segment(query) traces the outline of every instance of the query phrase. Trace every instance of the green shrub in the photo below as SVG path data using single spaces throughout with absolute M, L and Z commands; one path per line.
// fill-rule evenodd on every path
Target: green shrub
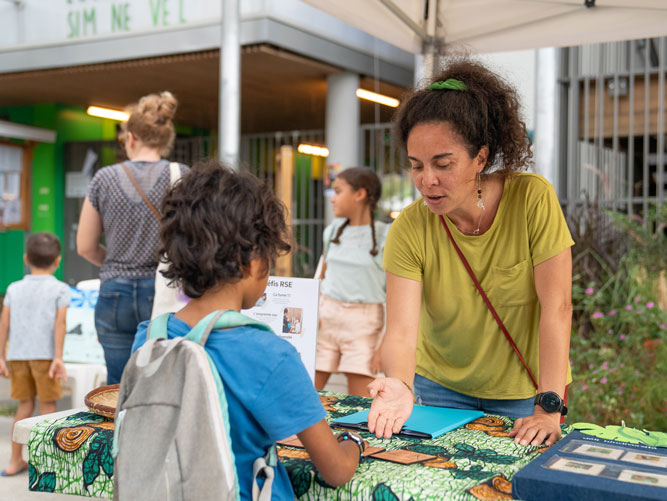
M 573 376 L 569 404 L 571 411 L 568 422 L 586 421 L 602 425 L 620 424 L 623 419 L 629 427 L 667 431 L 667 314 L 660 306 L 656 285 L 659 278 L 664 276 L 667 263 L 665 229 L 667 207 L 663 204 L 658 210 L 651 208 L 644 222 L 621 214 L 590 207 L 584 218 L 569 221 L 574 234 L 591 219 L 613 221 L 614 225 L 603 237 L 591 233 L 589 238 L 575 239 L 573 266 L 573 323 L 570 354 Z

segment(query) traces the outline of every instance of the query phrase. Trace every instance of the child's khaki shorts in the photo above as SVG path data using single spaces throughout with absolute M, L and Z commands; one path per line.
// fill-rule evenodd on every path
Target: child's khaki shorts
M 48 373 L 52 360 L 14 360 L 8 362 L 11 383 L 10 388 L 10 398 L 17 400 L 22 400 L 33 399 L 36 395 L 41 402 L 48 402 L 58 400 L 62 395 L 62 390 L 59 380 L 50 378 Z
M 330 373 L 335 372 L 358 374 L 374 377 L 370 364 L 384 328 L 384 304 L 359 304 L 342 302 L 320 293 L 319 306 L 319 324 L 316 357 L 316 370 Z

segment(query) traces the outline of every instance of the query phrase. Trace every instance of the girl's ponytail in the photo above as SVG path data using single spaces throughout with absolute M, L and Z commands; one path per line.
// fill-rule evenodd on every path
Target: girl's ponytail
M 370 251 L 371 256 L 377 256 L 378 252 L 377 247 L 376 233 L 375 226 L 375 214 L 374 216 L 375 208 L 371 205 L 369 206 L 371 219 L 370 223 L 373 245 L 372 249 Z
M 354 190 L 365 189 L 367 196 L 366 200 L 368 204 L 370 212 L 371 220 L 370 224 L 373 244 L 370 254 L 375 257 L 378 253 L 375 226 L 375 211 L 380 198 L 382 189 L 381 182 L 374 170 L 368 167 L 351 167 L 340 172 L 338 176 L 350 185 Z M 348 218 L 343 225 L 338 230 L 335 236 L 330 243 L 339 244 L 340 242 L 339 237 L 350 222 Z
M 339 238 L 343 231 L 345 227 L 349 224 L 350 220 L 346 219 L 345 223 L 339 227 L 339 228 L 335 236 L 331 241 L 331 243 L 337 244 L 341 243 L 340 242 Z

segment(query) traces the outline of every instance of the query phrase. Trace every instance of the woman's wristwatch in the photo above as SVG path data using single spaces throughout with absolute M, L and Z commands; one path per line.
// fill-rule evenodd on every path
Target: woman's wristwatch
M 360 454 L 360 458 L 362 457 L 365 450 L 365 443 L 363 439 L 356 433 L 349 431 L 345 431 L 345 432 L 338 434 L 336 438 L 338 442 L 342 442 L 348 440 L 352 441 L 356 443 L 359 449 Z
M 547 413 L 559 413 L 563 416 L 567 415 L 568 411 L 563 400 L 557 393 L 550 391 L 542 393 L 537 393 L 533 404 L 541 406 Z

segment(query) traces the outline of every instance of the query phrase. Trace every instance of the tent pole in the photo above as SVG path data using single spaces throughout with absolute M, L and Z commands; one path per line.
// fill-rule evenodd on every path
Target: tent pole
M 438 0 L 430 0 L 428 3 L 428 11 L 425 15 L 425 25 L 426 31 L 425 36 L 422 40 L 422 74 L 418 77 L 422 83 L 434 80 L 440 70 L 440 55 L 441 49 L 444 45 L 443 41 L 438 36 Z
M 380 0 L 382 4 L 386 7 L 397 17 L 405 24 L 416 34 L 424 41 L 428 36 L 426 32 L 423 28 L 413 21 L 400 7 L 395 4 L 393 0 Z

